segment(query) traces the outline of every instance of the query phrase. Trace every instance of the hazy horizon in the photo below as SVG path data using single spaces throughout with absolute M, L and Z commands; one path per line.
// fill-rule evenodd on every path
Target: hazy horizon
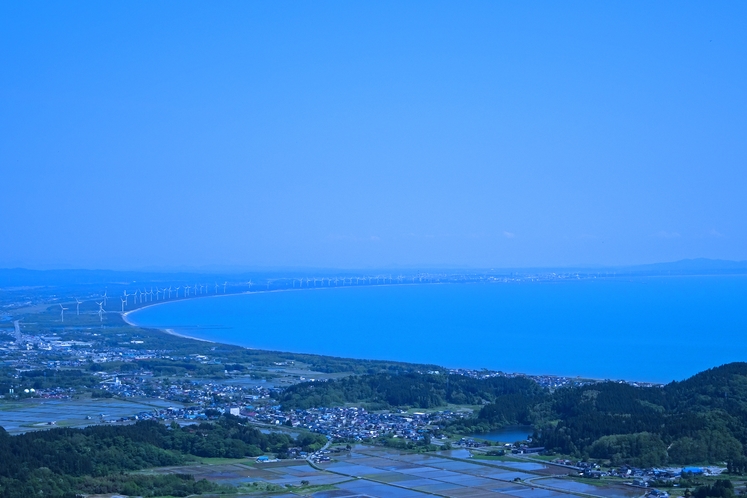
M 6 3 L 0 6 L 0 59 L 5 67 L 0 82 L 0 151 L 5 189 L 0 201 L 4 229 L 0 245 L 0 267 L 137 269 L 150 268 L 538 268 L 631 266 L 699 258 L 747 261 L 747 91 L 747 5 L 736 3 L 501 3 L 391 2 L 363 3 L 319 2 L 310 4 L 161 2 L 125 4 Z
M 304 273 L 315 272 L 398 271 L 407 273 L 415 271 L 486 271 L 534 271 L 538 270 L 601 271 L 653 268 L 659 267 L 692 270 L 747 270 L 747 260 L 742 261 L 700 258 L 671 261 L 646 263 L 635 265 L 591 265 L 488 267 L 445 265 L 411 265 L 356 267 L 275 266 L 244 266 L 232 265 L 175 266 L 111 267 L 88 267 L 56 265 L 45 265 L 21 267 L 0 267 L 0 271 L 26 271 L 39 272 L 70 271 L 93 272 L 175 274 L 181 273 L 212 274 L 272 273 L 297 272 Z

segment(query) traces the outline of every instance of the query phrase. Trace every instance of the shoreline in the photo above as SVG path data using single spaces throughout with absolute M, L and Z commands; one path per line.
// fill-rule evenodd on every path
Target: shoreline
M 366 286 L 348 285 L 348 286 L 297 288 L 285 289 L 263 290 L 252 291 L 250 290 L 240 292 L 220 294 L 193 296 L 155 302 L 124 312 L 119 312 L 125 322 L 129 325 L 137 327 L 140 326 L 128 320 L 128 315 L 150 307 L 198 299 L 227 297 L 254 294 L 275 293 L 301 291 L 328 290 L 362 287 L 374 287 L 370 285 Z M 376 284 L 375 287 L 404 286 L 425 285 L 443 285 L 450 284 L 450 282 L 431 282 L 427 283 Z
M 478 371 L 483 370 L 510 375 L 531 377 L 554 377 L 582 381 L 603 382 L 607 381 L 643 384 L 653 386 L 664 386 L 668 382 L 658 382 L 619 378 L 620 379 L 588 377 L 590 376 L 550 374 L 546 373 L 530 374 L 522 372 L 506 372 L 484 368 L 446 367 L 434 363 L 433 365 L 445 370 L 459 370 Z M 314 287 L 308 288 L 264 290 L 253 291 L 249 290 L 243 292 L 197 296 L 153 303 L 126 312 L 121 314 L 123 321 L 131 327 L 142 327 L 129 319 L 128 315 L 137 311 L 160 305 L 169 304 L 179 301 L 184 301 L 207 298 L 216 298 L 254 294 L 286 292 L 308 290 L 326 290 L 339 289 L 344 287 Z M 275 350 L 256 348 L 228 342 L 223 342 L 187 335 L 177 332 L 172 328 L 151 327 L 169 335 L 183 339 L 192 340 L 214 344 L 221 344 L 249 350 L 270 352 Z M 430 364 L 377 358 L 360 358 L 294 351 L 276 350 L 284 353 L 335 358 L 356 361 L 377 361 L 394 362 L 419 366 L 426 366 Z M 446 282 L 434 282 L 429 284 L 417 283 L 393 284 L 380 284 L 377 286 L 422 285 L 446 284 Z

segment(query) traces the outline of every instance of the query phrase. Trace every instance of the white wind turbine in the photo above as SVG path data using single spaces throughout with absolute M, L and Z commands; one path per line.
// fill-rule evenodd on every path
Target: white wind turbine
M 102 297 L 102 303 L 103 301 L 104 305 L 106 305 L 107 297 L 107 293 L 106 289 Z
M 171 299 L 171 294 L 172 288 L 170 287 L 172 286 L 168 287 L 169 288 L 164 290 L 168 290 L 168 299 Z
M 191 286 L 186 286 L 184 287 L 185 291 L 185 297 L 188 297 L 189 295 L 189 291 L 191 288 Z
M 64 322 L 64 311 L 69 309 L 62 306 L 64 305 L 60 304 L 59 305 L 61 309 L 61 322 Z
M 218 293 L 219 285 L 216 281 L 215 286 L 215 292 L 213 293 L 217 294 Z
M 182 286 L 179 286 L 175 287 L 175 298 L 178 298 L 178 294 L 179 290 L 181 287 Z
M 103 301 L 101 302 L 97 302 L 97 303 L 99 306 L 98 314 L 101 322 L 103 322 L 103 315 L 104 311 L 103 306 Z
M 227 282 L 226 280 L 223 284 L 223 292 L 225 295 L 226 291 Z
M 127 301 L 126 300 L 125 298 L 121 298 L 121 310 L 123 314 L 124 312 L 125 306 Z
M 79 315 L 79 307 L 83 302 L 76 297 L 75 299 L 76 301 L 76 315 Z
M 247 283 L 249 287 L 249 289 L 250 291 L 253 284 L 253 281 L 251 280 L 250 279 Z

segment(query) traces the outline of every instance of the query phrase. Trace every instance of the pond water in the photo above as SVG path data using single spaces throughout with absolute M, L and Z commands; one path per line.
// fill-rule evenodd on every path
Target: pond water
M 534 432 L 534 428 L 531 426 L 515 425 L 517 426 L 508 426 L 501 429 L 484 434 L 477 434 L 476 437 L 493 441 L 507 443 L 512 443 L 525 440 Z

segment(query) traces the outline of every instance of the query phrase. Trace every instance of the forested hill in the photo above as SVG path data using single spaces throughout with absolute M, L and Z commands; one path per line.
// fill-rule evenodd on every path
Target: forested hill
M 747 465 L 747 363 L 731 363 L 698 374 L 686 380 L 661 387 L 634 387 L 624 383 L 606 382 L 578 387 L 544 390 L 530 379 L 499 377 L 476 379 L 456 375 L 404 374 L 400 375 L 384 374 L 354 376 L 334 381 L 298 384 L 286 390 L 280 400 L 285 409 L 340 405 L 350 403 L 385 409 L 396 407 L 436 408 L 454 404 L 484 405 L 474 417 L 455 424 L 453 430 L 479 432 L 510 424 L 533 424 L 539 429 L 538 444 L 561 453 L 607 459 L 620 463 L 650 465 L 730 462 L 734 465 Z
M 73 498 L 79 494 L 120 493 L 133 496 L 184 496 L 206 492 L 232 491 L 204 480 L 196 481 L 191 475 L 147 475 L 127 472 L 151 467 L 183 464 L 193 456 L 238 458 L 272 452 L 282 455 L 292 446 L 302 447 L 306 451 L 318 450 L 327 442 L 323 435 L 305 433 L 293 438 L 287 434 L 275 433 L 266 434 L 245 424 L 237 417 L 225 416 L 215 423 L 204 423 L 180 427 L 174 423 L 170 428 L 152 420 L 124 426 L 93 426 L 82 429 L 59 428 L 10 436 L 0 427 L 0 498 L 26 498 L 32 496 L 63 498 Z
M 414 373 L 407 373 L 398 375 L 380 374 L 353 376 L 333 381 L 323 382 L 306 382 L 289 387 L 279 399 L 285 409 L 290 409 L 342 405 L 347 403 L 364 404 L 372 408 L 414 407 L 419 408 L 435 408 L 450 404 L 473 405 L 491 402 L 509 403 L 509 399 L 515 399 L 524 405 L 528 401 L 537 402 L 547 395 L 533 380 L 522 378 L 494 377 L 480 380 L 458 375 L 437 375 Z
M 732 363 L 700 373 L 682 382 L 675 382 L 661 388 L 639 388 L 610 382 L 570 389 L 562 389 L 553 393 L 548 409 L 551 417 L 536 421 L 541 429 L 540 444 L 557 451 L 649 466 L 655 466 L 667 463 L 713 463 L 730 462 L 735 465 L 744 466 L 747 443 L 747 363 Z M 478 417 L 490 419 L 489 407 L 485 407 Z

